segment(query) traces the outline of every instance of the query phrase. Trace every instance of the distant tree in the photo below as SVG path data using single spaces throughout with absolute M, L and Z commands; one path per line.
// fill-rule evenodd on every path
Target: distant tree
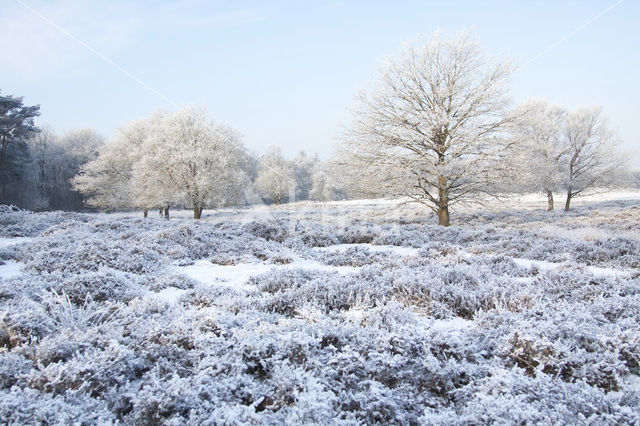
M 51 194 L 54 193 L 56 183 L 52 177 L 52 173 L 54 162 L 58 159 L 60 152 L 58 144 L 58 137 L 50 127 L 45 125 L 27 141 L 32 163 L 32 177 L 37 195 L 31 195 L 32 199 L 38 200 L 37 205 L 29 208 L 45 210 L 49 209 Z
M 32 189 L 27 186 L 34 180 L 29 176 L 32 171 L 30 153 L 26 141 L 40 130 L 35 126 L 34 119 L 40 114 L 39 105 L 33 106 L 24 106 L 22 97 L 6 96 L 0 96 L 0 203 L 14 203 L 23 204 L 28 203 L 31 196 Z
M 629 171 L 630 176 L 629 181 L 631 187 L 640 189 L 640 170 L 636 169 Z
M 562 108 L 550 105 L 546 100 L 531 100 L 519 107 L 518 119 L 513 123 L 513 133 L 517 143 L 517 158 L 513 158 L 517 165 L 517 177 L 519 181 L 524 183 L 525 188 L 543 191 L 547 198 L 547 210 L 551 211 L 554 207 L 553 193 L 561 188 L 563 179 L 562 164 L 569 149 L 563 130 L 568 113 Z
M 48 192 L 49 184 L 49 168 L 51 160 L 53 148 L 57 141 L 57 137 L 51 128 L 44 126 L 41 130 L 28 139 L 28 143 L 29 149 L 33 163 L 36 169 L 36 181 L 39 192 L 44 196 Z
M 292 160 L 296 184 L 296 200 L 307 200 L 311 197 L 309 194 L 312 188 L 314 171 L 319 160 L 317 155 L 311 156 L 309 155 L 302 149 L 299 154 Z
M 82 194 L 74 189 L 72 180 L 80 171 L 83 165 L 97 158 L 105 139 L 92 129 L 81 129 L 67 132 L 61 137 L 56 138 L 50 153 L 47 178 L 49 189 L 46 194 L 49 201 L 49 209 L 74 210 L 80 210 L 86 207 Z
M 325 202 L 330 198 L 330 194 L 329 187 L 328 177 L 325 171 L 318 167 L 315 171 L 313 177 L 313 183 L 312 188 L 310 192 L 310 199 Z
M 585 107 L 569 113 L 563 130 L 568 146 L 564 168 L 564 185 L 567 195 L 565 206 L 565 211 L 569 211 L 571 200 L 587 189 L 597 186 L 607 186 L 611 184 L 616 172 L 625 167 L 627 158 L 617 150 L 619 142 L 616 134 L 608 127 L 607 120 L 602 116 L 601 107 Z
M 329 162 L 322 162 L 315 166 L 312 178 L 312 187 L 310 193 L 310 199 L 325 202 L 334 199 L 339 192 L 333 175 L 331 172 Z
M 292 164 L 283 157 L 280 148 L 272 147 L 266 154 L 262 156 L 262 167 L 254 184 L 255 188 L 260 194 L 264 198 L 268 199 L 276 204 L 279 204 L 287 199 L 288 195 L 295 192 L 295 173 Z
M 398 55 L 388 61 L 375 85 L 359 94 L 359 105 L 353 111 L 353 122 L 345 131 L 346 151 L 350 152 L 354 168 L 360 172 L 363 180 L 381 186 L 385 185 L 427 206 L 437 214 L 439 225 L 450 225 L 449 208 L 456 203 L 475 198 L 480 194 L 493 192 L 495 181 L 503 175 L 505 151 L 509 143 L 504 136 L 510 118 L 507 109 L 509 103 L 505 85 L 513 68 L 505 62 L 492 62 L 486 59 L 479 45 L 466 32 L 452 39 L 445 39 L 438 35 L 425 42 L 420 41 L 406 45 Z
M 241 169 L 247 176 L 250 182 L 254 182 L 256 180 L 261 166 L 260 163 L 259 155 L 256 154 L 246 149 L 240 151 L 239 165 Z
M 330 176 L 336 185 L 347 199 L 381 198 L 387 196 L 401 196 L 406 194 L 406 185 L 411 183 L 411 172 L 401 166 L 397 158 L 381 158 L 377 147 L 368 148 L 363 146 L 361 150 L 355 150 L 354 143 L 349 142 L 339 145 L 330 162 L 332 167 L 324 167 L 324 171 Z M 387 161 L 386 167 L 383 167 L 383 161 Z

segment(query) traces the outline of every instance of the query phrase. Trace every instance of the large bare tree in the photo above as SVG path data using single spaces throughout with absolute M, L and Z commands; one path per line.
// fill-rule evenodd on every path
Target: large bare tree
M 466 31 L 450 39 L 437 34 L 427 41 L 419 40 L 408 44 L 383 67 L 376 82 L 360 93 L 358 105 L 353 111 L 353 122 L 346 128 L 344 151 L 361 176 L 361 182 L 374 182 L 379 188 L 385 186 L 428 206 L 437 214 L 439 225 L 450 225 L 449 208 L 456 203 L 471 199 L 482 193 L 492 192 L 496 177 L 501 175 L 506 164 L 504 157 L 508 139 L 503 137 L 509 120 L 506 84 L 513 68 L 506 60 L 493 61 L 485 57 L 478 43 Z

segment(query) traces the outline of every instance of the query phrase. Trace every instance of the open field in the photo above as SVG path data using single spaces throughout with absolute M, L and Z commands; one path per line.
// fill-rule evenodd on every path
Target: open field
M 141 424 L 283 423 L 411 424 L 506 423 L 640 423 L 640 192 L 620 192 L 576 199 L 571 212 L 545 212 L 546 199 L 531 196 L 453 211 L 451 228 L 438 227 L 424 208 L 389 200 L 312 203 L 207 212 L 200 222 L 188 218 L 189 212 L 176 212 L 168 223 L 152 214 L 145 221 L 138 212 L 113 214 L 31 213 L 3 208 L 0 215 L 0 418 L 13 423 L 119 422 Z

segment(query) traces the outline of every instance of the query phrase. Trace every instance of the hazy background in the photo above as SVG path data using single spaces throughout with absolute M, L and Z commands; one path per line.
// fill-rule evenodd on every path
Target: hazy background
M 428 35 L 439 29 L 452 33 L 470 27 L 491 55 L 508 55 L 523 67 L 513 75 L 512 92 L 515 103 L 540 95 L 569 108 L 587 104 L 602 104 L 613 128 L 617 129 L 628 151 L 640 148 L 639 108 L 640 84 L 637 77 L 640 63 L 638 19 L 640 15 L 640 4 L 636 1 L 483 1 L 417 1 L 413 2 L 335 1 L 302 2 L 290 1 L 186 1 L 174 2 L 140 1 L 3 1 L 0 7 L 0 77 L 2 93 L 24 96 L 26 105 L 41 103 L 40 124 L 49 123 L 58 132 L 81 127 L 92 127 L 109 138 L 125 122 L 147 115 L 159 107 L 175 109 L 176 105 L 199 104 L 206 106 L 212 116 L 240 130 L 248 147 L 261 153 L 270 145 L 280 145 L 289 156 L 302 149 L 328 157 L 342 123 L 349 121 L 348 107 L 353 104 L 353 94 L 373 78 L 379 64 L 403 43 L 421 33 Z M 588 24 L 538 58 L 541 53 L 584 25 Z M 588 22 L 611 6 L 616 6 L 592 22 Z M 640 155 L 635 155 L 633 164 L 640 167 Z

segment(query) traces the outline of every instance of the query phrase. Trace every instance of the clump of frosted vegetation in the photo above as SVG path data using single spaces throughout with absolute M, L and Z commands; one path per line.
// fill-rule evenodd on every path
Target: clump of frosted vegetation
M 521 212 L 467 214 L 468 225 L 444 228 L 429 224 L 430 220 L 394 221 L 367 219 L 351 205 L 335 205 L 328 214 L 341 222 L 295 218 L 285 211 L 248 223 L 231 215 L 222 221 L 158 220 L 106 215 L 28 212 L 9 208 L 0 209 L 0 237 L 30 237 L 0 250 L 0 259 L 21 265 L 18 276 L 0 278 L 0 417 L 11 423 L 88 423 L 115 422 L 145 424 L 280 423 L 423 424 L 489 423 L 496 419 L 509 423 L 640 423 L 640 329 L 640 241 L 629 232 L 638 205 L 614 203 L 596 210 L 585 207 L 563 216 Z M 216 281 L 198 282 L 184 270 L 210 264 L 216 274 L 235 273 L 248 266 L 263 265 L 242 285 L 219 285 Z M 582 227 L 598 231 L 599 238 L 581 239 Z

